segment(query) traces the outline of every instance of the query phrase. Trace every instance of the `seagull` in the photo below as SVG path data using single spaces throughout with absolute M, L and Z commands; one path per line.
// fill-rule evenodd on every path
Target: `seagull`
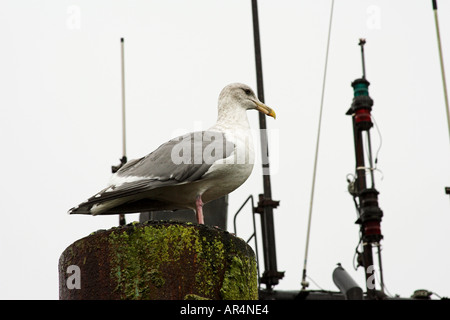
M 69 210 L 68 214 L 78 214 L 99 215 L 133 213 L 145 211 L 191 209 L 195 211 L 198 224 L 204 224 L 203 211 L 204 203 L 217 199 L 232 192 L 244 183 L 251 174 L 254 163 L 254 151 L 251 133 L 246 111 L 254 109 L 275 119 L 277 114 L 272 109 L 260 101 L 249 86 L 239 83 L 233 83 L 224 87 L 219 96 L 217 122 L 207 130 L 188 133 L 168 141 L 144 157 L 129 161 L 113 174 L 107 187 L 77 206 Z

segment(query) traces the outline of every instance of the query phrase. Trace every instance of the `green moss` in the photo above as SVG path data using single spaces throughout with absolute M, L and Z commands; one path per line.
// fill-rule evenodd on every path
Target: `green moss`
M 195 291 L 190 294 L 212 300 L 221 297 L 225 299 L 257 299 L 256 264 L 254 258 L 246 257 L 235 248 L 236 239 L 228 234 L 226 240 L 221 232 L 212 232 L 208 228 L 189 224 L 171 223 L 159 223 L 142 225 L 134 224 L 122 229 L 118 228 L 109 233 L 108 238 L 111 268 L 110 276 L 116 284 L 115 292 L 120 294 L 123 299 L 154 299 L 162 297 L 155 295 L 160 288 L 174 283 L 168 270 L 177 267 L 182 271 L 177 275 L 183 278 L 185 273 L 195 272 Z M 179 281 L 181 286 L 184 281 Z
M 196 230 L 192 228 L 186 228 L 180 225 L 171 225 L 162 227 L 152 226 L 129 228 L 123 231 L 122 230 L 114 231 L 109 235 L 109 243 L 112 248 L 112 257 L 111 261 L 114 267 L 111 270 L 111 276 L 115 277 L 117 285 L 116 290 L 124 293 L 126 299 L 141 299 L 149 298 L 151 291 L 151 285 L 157 288 L 161 287 L 166 283 L 161 269 L 168 264 L 173 263 L 179 260 L 184 250 L 188 250 L 192 248 L 195 237 Z M 151 261 L 151 269 L 147 270 Z
M 151 281 L 155 287 L 159 288 L 163 286 L 165 284 L 165 280 L 162 275 L 160 271 L 156 269 L 151 269 L 149 272 L 149 276 Z
M 185 294 L 184 300 L 211 300 L 209 299 L 198 295 L 192 294 L 187 294 L 186 296 Z
M 256 263 L 254 259 L 250 259 L 247 257 L 234 256 L 231 260 L 231 264 L 227 270 L 223 282 L 222 287 L 220 290 L 223 300 L 239 300 L 243 297 L 247 297 L 247 299 L 258 299 L 257 277 L 256 268 Z

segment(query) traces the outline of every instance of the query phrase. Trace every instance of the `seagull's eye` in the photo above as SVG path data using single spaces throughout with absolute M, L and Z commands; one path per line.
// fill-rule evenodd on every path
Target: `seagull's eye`
M 251 94 L 251 90 L 249 89 L 243 89 L 246 95 L 250 95 Z

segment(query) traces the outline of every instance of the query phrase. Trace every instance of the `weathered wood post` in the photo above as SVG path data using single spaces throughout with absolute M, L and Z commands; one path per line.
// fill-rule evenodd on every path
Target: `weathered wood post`
M 207 226 L 188 223 L 152 221 L 137 223 L 96 232 L 73 243 L 61 254 L 59 262 L 59 289 L 60 299 L 152 299 L 179 300 L 193 298 L 220 299 L 238 299 L 249 300 L 258 298 L 256 259 L 253 251 L 246 242 L 225 231 Z

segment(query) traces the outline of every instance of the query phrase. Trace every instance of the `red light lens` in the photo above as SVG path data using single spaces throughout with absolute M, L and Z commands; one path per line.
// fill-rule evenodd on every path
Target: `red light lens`
M 368 221 L 364 224 L 364 228 L 365 234 L 366 236 L 371 235 L 379 235 L 381 234 L 380 223 L 377 221 Z
M 371 110 L 363 108 L 361 109 L 356 110 L 355 115 L 355 119 L 356 123 L 363 122 L 371 122 L 371 118 L 370 111 Z

